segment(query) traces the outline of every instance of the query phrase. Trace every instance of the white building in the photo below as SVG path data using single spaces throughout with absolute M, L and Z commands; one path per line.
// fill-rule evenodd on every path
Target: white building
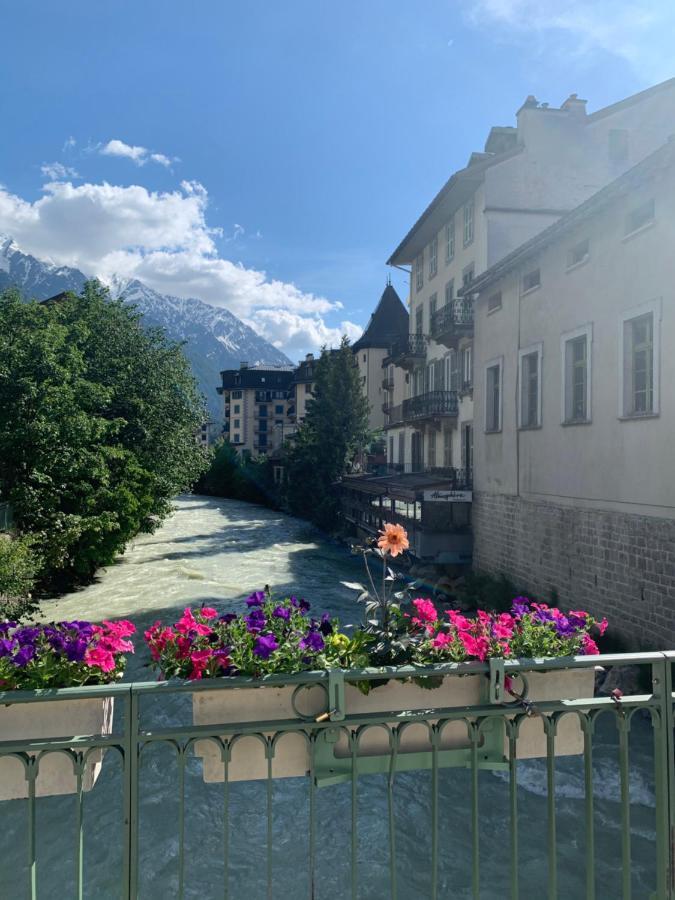
M 458 291 L 515 248 L 536 235 L 661 145 L 675 129 L 675 78 L 588 115 L 585 102 L 573 94 L 557 109 L 528 98 L 516 115 L 517 127 L 492 127 L 483 153 L 473 153 L 467 166 L 452 175 L 390 257 L 389 264 L 410 269 L 410 333 L 387 361 L 394 365 L 393 393 L 405 396 L 401 404 L 390 402 L 392 414 L 387 418 L 389 462 L 408 472 L 442 468 L 459 470 L 458 480 L 470 484 L 473 465 L 473 310 L 469 299 L 457 298 Z
M 675 399 L 675 255 L 675 144 L 672 140 L 560 220 L 474 280 L 476 466 L 473 497 L 474 563 L 478 568 L 508 575 L 520 586 L 546 599 L 554 590 L 564 605 L 606 615 L 615 629 L 643 645 L 671 646 L 675 636 Z M 673 115 L 662 129 L 675 131 Z

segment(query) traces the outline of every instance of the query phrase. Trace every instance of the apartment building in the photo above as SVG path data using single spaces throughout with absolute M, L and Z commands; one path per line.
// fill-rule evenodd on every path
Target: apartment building
M 316 366 L 317 361 L 312 353 L 308 353 L 305 358 L 294 371 L 291 386 L 289 413 L 290 422 L 294 426 L 300 425 L 306 416 L 307 402 L 311 399 L 313 392 Z
M 668 647 L 675 638 L 675 485 L 673 470 L 675 438 L 675 257 L 675 144 L 672 140 L 559 221 L 476 278 L 470 289 L 474 300 L 476 462 L 473 501 L 474 559 L 477 568 L 510 575 L 519 585 L 545 598 L 554 590 L 563 604 L 605 616 L 632 641 Z
M 406 336 L 409 330 L 408 312 L 396 291 L 389 280 L 363 334 L 352 346 L 364 393 L 369 403 L 369 426 L 371 431 L 383 430 L 390 401 L 390 374 L 387 368 L 383 373 L 383 361 L 389 356 L 392 345 Z
M 410 272 L 409 331 L 384 361 L 390 392 L 385 424 L 389 465 L 402 473 L 435 475 L 446 473 L 445 493 L 459 490 L 464 504 L 474 474 L 474 372 L 473 299 L 466 287 L 499 260 L 555 222 L 661 145 L 675 128 L 675 78 L 589 115 L 585 101 L 573 94 L 557 109 L 529 97 L 516 114 L 516 125 L 492 127 L 482 152 L 472 154 L 466 167 L 453 174 L 400 243 L 387 262 Z M 454 542 L 453 533 L 447 533 L 448 546 Z
M 225 419 L 223 434 L 237 449 L 239 453 L 254 456 L 266 454 L 280 447 L 294 427 L 294 420 L 291 415 L 295 402 L 292 390 L 294 371 L 293 367 L 267 367 L 263 366 L 249 367 L 246 362 L 242 362 L 239 370 L 228 370 L 221 372 L 222 382 L 217 391 L 223 395 Z

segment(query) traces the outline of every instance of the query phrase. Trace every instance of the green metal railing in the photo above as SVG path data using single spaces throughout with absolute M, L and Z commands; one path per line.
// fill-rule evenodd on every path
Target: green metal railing
M 117 723 L 113 735 L 63 736 L 35 740 L 0 740 L 0 757 L 11 756 L 23 761 L 28 789 L 27 805 L 25 844 L 28 876 L 24 896 L 41 897 L 41 885 L 58 876 L 42 867 L 35 826 L 41 799 L 35 796 L 41 758 L 54 751 L 70 755 L 77 778 L 72 825 L 62 820 L 58 837 L 65 845 L 58 859 L 74 873 L 75 897 L 85 898 L 83 848 L 92 827 L 87 821 L 82 772 L 88 754 L 101 747 L 119 758 L 121 775 L 115 785 L 122 802 L 119 824 L 124 856 L 114 897 L 139 898 L 139 804 L 145 789 L 138 773 L 144 753 L 160 744 L 174 753 L 177 765 L 177 877 L 175 897 L 191 895 L 186 859 L 186 768 L 197 740 L 215 741 L 221 752 L 224 778 L 213 816 L 219 813 L 223 820 L 222 879 L 208 896 L 238 899 L 247 895 L 246 884 L 231 890 L 232 786 L 227 774 L 233 748 L 244 736 L 256 736 L 267 763 L 265 800 L 260 811 L 266 846 L 260 860 L 268 898 L 275 896 L 272 858 L 275 841 L 273 801 L 275 749 L 281 736 L 296 732 L 305 738 L 310 760 L 307 784 L 307 833 L 297 838 L 306 843 L 307 896 L 318 897 L 317 830 L 321 824 L 317 793 L 334 787 L 319 788 L 317 751 L 326 735 L 337 729 L 348 735 L 351 804 L 349 873 L 342 897 L 360 897 L 362 867 L 359 863 L 359 795 L 362 773 L 374 770 L 359 753 L 359 742 L 370 727 L 386 728 L 390 749 L 384 770 L 387 785 L 381 820 L 387 824 L 388 881 L 374 897 L 398 899 L 401 866 L 409 863 L 399 857 L 400 833 L 394 810 L 394 793 L 398 772 L 411 769 L 410 759 L 402 766 L 399 752 L 401 734 L 413 723 L 427 723 L 430 751 L 419 754 L 416 765 L 430 775 L 430 800 L 427 811 L 430 842 L 423 864 L 429 870 L 429 898 L 455 896 L 440 886 L 439 869 L 441 845 L 450 838 L 439 828 L 439 779 L 443 766 L 461 766 L 470 773 L 469 805 L 471 817 L 470 873 L 472 896 L 522 896 L 557 898 L 563 887 L 559 878 L 556 797 L 556 729 L 563 716 L 577 716 L 583 733 L 584 847 L 578 866 L 585 866 L 585 898 L 592 900 L 608 897 L 597 883 L 594 735 L 599 718 L 609 715 L 618 730 L 618 779 L 620 791 L 621 845 L 615 849 L 615 864 L 621 871 L 621 898 L 633 898 L 633 854 L 631 843 L 631 724 L 638 713 L 650 724 L 655 785 L 655 838 L 651 896 L 657 900 L 675 899 L 673 844 L 675 837 L 675 782 L 673 734 L 673 651 L 553 660 L 508 661 L 496 664 L 444 664 L 423 669 L 425 674 L 453 677 L 484 672 L 490 680 L 485 704 L 351 715 L 344 702 L 344 683 L 418 677 L 421 671 L 412 667 L 305 673 L 300 675 L 210 680 L 202 682 L 145 682 L 48 691 L 0 693 L 0 705 L 114 696 Z M 256 704 L 256 687 L 288 685 L 322 685 L 326 688 L 327 716 L 207 725 L 184 724 L 153 728 L 153 709 L 198 692 L 251 688 L 251 705 Z M 545 816 L 536 825 L 546 832 L 547 864 L 546 884 L 524 886 L 520 872 L 521 831 L 517 752 L 520 723 L 533 714 L 540 716 L 546 737 Z M 640 666 L 652 688 L 646 693 L 536 702 L 536 710 L 524 700 L 522 705 L 505 705 L 504 676 L 551 670 L 595 666 L 611 667 Z M 484 768 L 502 768 L 509 826 L 504 831 L 509 857 L 508 883 L 499 895 L 494 885 L 484 883 L 480 834 L 479 772 Z M 444 757 L 440 742 L 444 727 L 459 720 L 467 727 L 468 750 L 453 760 Z M 496 722 L 504 730 L 508 750 L 501 759 L 484 760 L 482 732 Z

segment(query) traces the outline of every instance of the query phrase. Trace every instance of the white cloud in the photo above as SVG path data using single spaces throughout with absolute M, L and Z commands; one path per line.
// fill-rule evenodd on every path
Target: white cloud
M 670 0 L 568 0 L 564 4 L 558 0 L 465 0 L 465 6 L 472 23 L 482 27 L 501 27 L 497 35 L 503 37 L 505 33 L 515 36 L 537 36 L 543 44 L 553 37 L 564 41 L 563 51 L 576 57 L 597 49 L 625 59 L 640 75 L 650 79 L 659 79 L 672 76 L 672 35 L 675 24 L 675 5 Z
M 157 163 L 167 168 L 174 162 L 180 161 L 175 157 L 172 158 L 160 153 L 151 152 L 145 147 L 128 144 L 118 139 L 112 139 L 105 144 L 98 147 L 99 153 L 103 155 L 121 157 L 129 159 L 139 166 L 143 166 L 149 161 Z
M 208 193 L 198 181 L 183 181 L 179 190 L 155 193 L 140 185 L 118 186 L 106 183 L 74 185 L 63 181 L 53 181 L 45 186 L 42 198 L 30 203 L 0 187 L 0 231 L 12 235 L 23 249 L 39 257 L 76 267 L 107 280 L 114 274 L 141 279 L 156 290 L 182 297 L 196 297 L 216 306 L 224 306 L 247 321 L 266 338 L 293 354 L 317 349 L 324 343 L 335 345 L 343 332 L 354 338 L 360 334 L 359 327 L 347 321 L 334 326 L 325 323 L 323 316 L 335 315 L 343 306 L 338 302 L 300 290 L 295 284 L 268 278 L 265 273 L 219 256 L 214 238 L 222 236 L 221 230 L 209 227 L 206 220 Z
M 74 148 L 77 142 L 75 138 L 71 134 L 65 141 L 62 150 L 64 153 Z
M 61 181 L 70 178 L 80 178 L 79 174 L 74 168 L 66 166 L 57 161 L 50 163 L 43 163 L 41 167 L 41 173 L 46 177 L 54 181 Z

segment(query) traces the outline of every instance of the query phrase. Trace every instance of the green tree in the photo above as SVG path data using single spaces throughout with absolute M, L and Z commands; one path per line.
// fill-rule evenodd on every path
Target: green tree
M 368 438 L 368 406 L 348 339 L 343 337 L 340 347 L 333 351 L 323 350 L 316 367 L 313 397 L 308 403 L 306 416 L 295 438 L 288 448 L 286 496 L 287 505 L 292 513 L 307 518 L 326 530 L 334 531 L 339 520 L 339 502 L 335 486 L 348 470 L 357 452 L 362 449 Z
M 90 578 L 98 567 L 109 563 L 135 533 L 151 530 L 169 510 L 172 496 L 190 487 L 207 463 L 206 453 L 198 447 L 194 435 L 204 416 L 203 400 L 180 346 L 166 338 L 162 330 L 143 328 L 137 311 L 119 301 L 113 301 L 98 282 L 88 282 L 81 296 L 69 295 L 52 304 L 24 303 L 13 290 L 0 295 L 0 482 L 13 507 L 17 529 L 37 536 L 37 546 L 44 563 L 42 579 L 72 581 Z

